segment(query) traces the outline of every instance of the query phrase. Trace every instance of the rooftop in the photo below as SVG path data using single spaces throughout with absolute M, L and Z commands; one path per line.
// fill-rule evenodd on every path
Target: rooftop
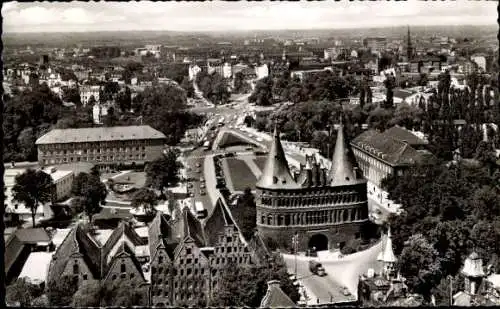
M 149 126 L 144 125 L 142 126 L 125 126 L 107 127 L 89 128 L 67 129 L 56 129 L 52 130 L 38 139 L 36 142 L 37 145 L 44 144 L 65 143 L 82 142 L 111 141 L 138 140 L 149 139 L 166 139 L 165 135 Z
M 32 280 L 39 280 L 45 282 L 48 272 L 48 267 L 53 256 L 54 252 L 32 252 L 25 263 L 19 276 L 19 278 L 26 277 L 30 278 Z

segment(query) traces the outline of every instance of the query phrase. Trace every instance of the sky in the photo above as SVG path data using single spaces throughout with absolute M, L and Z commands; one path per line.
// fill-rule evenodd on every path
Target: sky
M 133 30 L 208 31 L 310 29 L 362 28 L 367 27 L 443 25 L 496 25 L 498 1 L 472 0 L 422 1 L 418 0 L 398 1 L 352 1 L 342 0 L 338 2 L 331 1 L 299 2 L 249 2 L 245 1 L 229 2 L 215 0 L 210 2 L 114 2 L 33 2 L 29 3 L 9 2 L 3 4 L 2 11 L 4 32 L 77 32 Z

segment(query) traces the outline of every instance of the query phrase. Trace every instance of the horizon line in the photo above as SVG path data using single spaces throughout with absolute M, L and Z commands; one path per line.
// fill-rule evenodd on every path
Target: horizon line
M 497 22 L 490 24 L 483 24 L 479 25 L 469 24 L 454 24 L 438 25 L 434 24 L 426 25 L 416 25 L 406 24 L 387 26 L 376 26 L 354 27 L 344 27 L 346 28 L 338 27 L 334 28 L 330 27 L 318 28 L 292 28 L 270 29 L 241 29 L 223 30 L 225 29 L 217 30 L 175 30 L 161 29 L 139 30 L 134 30 L 130 29 L 126 30 L 91 30 L 55 31 L 15 31 L 9 32 L 4 29 L 3 34 L 42 34 L 46 33 L 50 34 L 67 33 L 87 33 L 110 32 L 170 32 L 195 33 L 199 32 L 204 33 L 225 32 L 229 33 L 255 31 L 307 31 L 330 30 L 366 29 L 383 29 L 405 27 L 425 28 L 426 27 L 489 27 L 498 26 Z

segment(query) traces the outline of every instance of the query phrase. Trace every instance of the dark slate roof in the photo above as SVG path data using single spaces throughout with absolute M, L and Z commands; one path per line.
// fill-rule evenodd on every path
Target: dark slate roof
M 356 137 L 351 143 L 352 146 L 359 148 L 377 158 L 393 166 L 411 165 L 420 162 L 424 162 L 429 159 L 433 159 L 433 155 L 427 151 L 418 151 L 413 148 L 407 143 L 394 139 L 390 135 L 378 132 L 374 130 L 369 130 Z
M 47 284 L 56 281 L 61 277 L 69 258 L 74 254 L 79 254 L 80 252 L 79 244 L 77 240 L 77 230 L 81 228 L 79 225 L 70 230 L 70 231 L 65 238 L 54 254 L 50 263 L 48 273 Z
M 295 181 L 290 172 L 283 148 L 280 139 L 278 130 L 275 127 L 274 136 L 268 156 L 266 163 L 261 176 L 257 182 L 256 187 L 270 189 L 298 189 L 300 187 Z
M 408 130 L 397 125 L 396 125 L 383 132 L 386 134 L 397 140 L 401 141 L 405 141 L 412 146 L 422 145 L 426 145 L 429 143 L 428 142 L 420 138 Z
M 26 244 L 19 240 L 15 233 L 9 236 L 5 243 L 4 261 L 5 271 L 7 274 L 10 270 L 10 269 L 15 263 L 19 256 L 22 252 L 26 245 Z
M 125 140 L 161 139 L 166 139 L 165 135 L 149 126 L 145 125 L 140 126 L 127 126 L 105 127 L 88 128 L 68 129 L 54 129 L 37 139 L 36 144 L 70 143 L 77 142 L 113 141 L 118 140 L 124 141 Z
M 214 246 L 218 241 L 219 234 L 224 233 L 224 228 L 230 226 L 235 226 L 234 222 L 225 204 L 223 203 L 221 198 L 219 198 L 216 203 L 215 207 L 210 216 L 206 220 L 204 225 L 204 229 L 207 245 Z
M 263 308 L 281 308 L 286 307 L 290 308 L 293 307 L 297 307 L 295 303 L 285 294 L 281 288 L 278 280 L 273 280 L 268 282 L 268 288 L 266 294 L 262 300 L 260 307 Z
M 97 243 L 83 228 L 79 226 L 76 231 L 77 237 L 76 237 L 80 251 L 84 259 L 94 276 L 94 278 L 101 278 L 102 274 L 102 260 L 101 249 Z
M 18 229 L 15 233 L 18 239 L 22 242 L 26 244 L 35 244 L 41 242 L 50 242 L 51 238 L 43 228 L 27 228 L 25 229 Z
M 351 151 L 349 146 L 346 142 L 344 135 L 344 127 L 341 121 L 338 131 L 337 137 L 330 170 L 328 174 L 328 181 L 330 182 L 330 186 L 339 186 L 356 184 L 362 182 L 367 181 L 362 177 L 357 177 L 357 176 L 353 168 L 357 165 Z

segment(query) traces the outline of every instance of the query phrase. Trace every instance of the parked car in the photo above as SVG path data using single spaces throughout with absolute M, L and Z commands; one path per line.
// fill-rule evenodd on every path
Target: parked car
M 200 193 L 202 196 L 206 195 L 206 194 L 205 190 L 201 190 Z
M 326 273 L 321 263 L 320 263 L 316 261 L 313 260 L 309 261 L 309 270 L 313 273 L 321 277 L 326 275 Z
M 205 183 L 201 183 L 200 188 L 203 188 L 201 189 L 205 188 Z

